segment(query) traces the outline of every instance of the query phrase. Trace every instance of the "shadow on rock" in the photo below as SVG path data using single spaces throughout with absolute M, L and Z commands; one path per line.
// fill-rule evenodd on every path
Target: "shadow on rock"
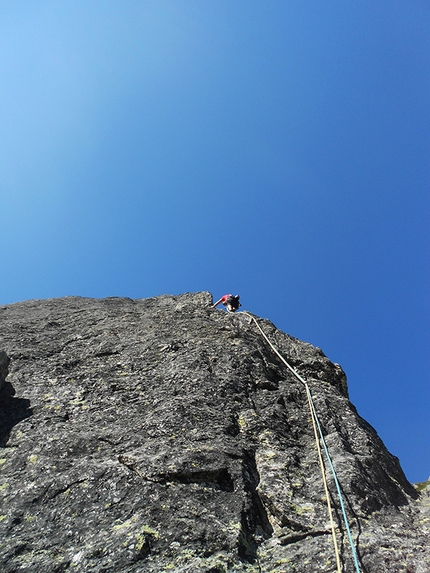
M 5 447 L 9 437 L 11 429 L 18 423 L 32 415 L 32 411 L 30 407 L 30 399 L 14 398 L 15 391 L 12 385 L 8 382 L 4 382 L 0 389 L 0 447 Z

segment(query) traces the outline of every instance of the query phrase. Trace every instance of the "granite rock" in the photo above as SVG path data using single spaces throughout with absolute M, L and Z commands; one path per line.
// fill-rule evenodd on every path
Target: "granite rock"
M 74 297 L 19 303 L 0 307 L 1 336 L 0 341 L 0 569 L 5 573 L 57 573 L 65 571 L 107 573 L 230 572 L 310 573 L 337 571 L 323 485 L 305 388 L 265 342 L 248 314 L 211 309 L 212 296 L 206 292 L 135 300 L 120 298 L 94 299 Z M 341 488 L 360 569 L 364 573 L 428 573 L 430 567 L 428 540 L 430 517 L 428 487 L 419 492 L 407 481 L 397 459 L 389 453 L 373 428 L 361 418 L 349 400 L 345 373 L 319 349 L 279 331 L 270 321 L 257 318 L 258 323 L 288 363 L 307 381 Z M 333 506 L 342 571 L 355 571 L 333 479 L 326 471 Z

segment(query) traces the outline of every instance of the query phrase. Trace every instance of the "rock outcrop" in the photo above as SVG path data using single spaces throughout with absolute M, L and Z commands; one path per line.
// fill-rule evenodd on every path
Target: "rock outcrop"
M 111 298 L 99 300 L 75 297 L 19 303 L 0 307 L 0 569 L 5 573 L 57 573 L 66 571 L 104 573 L 232 572 L 309 573 L 337 571 L 326 502 L 305 389 L 270 348 L 247 315 L 227 313 L 209 308 L 213 297 L 207 292 L 138 300 Z M 308 382 L 329 451 L 338 476 L 361 571 L 365 573 L 428 573 L 430 569 L 428 542 L 430 514 L 428 488 L 420 493 L 407 481 L 397 459 L 387 451 L 374 429 L 359 416 L 348 398 L 345 373 L 316 348 L 279 331 L 268 320 L 257 320 L 277 349 Z M 333 481 L 327 472 L 343 572 L 355 571 Z

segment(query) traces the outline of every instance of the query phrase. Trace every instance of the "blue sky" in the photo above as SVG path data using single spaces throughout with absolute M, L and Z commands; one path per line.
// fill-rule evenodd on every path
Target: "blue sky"
M 362 416 L 373 425 L 414 483 L 430 476 L 429 417 L 429 286 L 430 5 L 425 1 L 367 0 L 357 3 L 338 0 L 92 0 L 22 0 L 18 3 L 0 1 L 0 184 L 2 279 L 0 286 L 0 304 L 69 295 L 145 297 L 209 289 L 217 300 L 225 292 L 240 293 L 244 308 L 271 320 L 282 330 L 318 346 L 347 372 L 351 399 Z

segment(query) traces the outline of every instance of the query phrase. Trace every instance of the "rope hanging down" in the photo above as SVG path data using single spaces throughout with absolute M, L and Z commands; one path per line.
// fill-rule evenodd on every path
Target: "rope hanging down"
M 350 545 L 356 571 L 356 573 L 361 573 L 355 548 L 350 529 L 348 520 L 345 509 L 343 498 L 338 480 L 322 431 L 308 384 L 289 363 L 288 363 L 271 342 L 261 328 L 254 316 L 245 311 L 240 312 L 250 317 L 257 327 L 263 337 L 275 353 L 299 381 L 304 385 L 308 401 L 320 465 L 323 482 L 326 495 L 328 511 L 330 520 L 338 573 L 341 573 L 340 557 L 333 518 L 333 514 L 322 455 L 321 451 L 320 440 L 323 446 L 324 450 L 335 484 L 341 508 L 342 515 Z

